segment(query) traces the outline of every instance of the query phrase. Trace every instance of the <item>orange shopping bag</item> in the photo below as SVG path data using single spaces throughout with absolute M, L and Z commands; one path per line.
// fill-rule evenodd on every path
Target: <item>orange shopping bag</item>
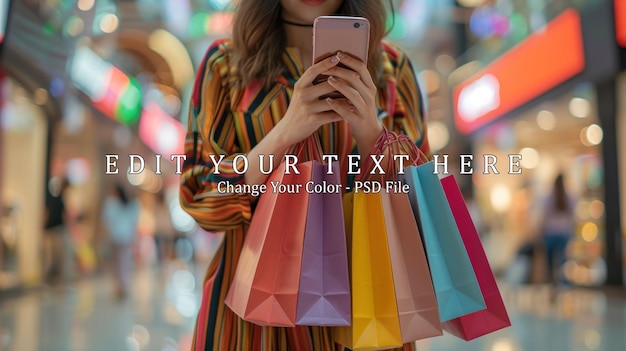
M 256 324 L 267 326 L 295 326 L 298 290 L 309 194 L 304 190 L 293 192 L 274 192 L 270 182 L 279 182 L 285 186 L 304 184 L 312 178 L 312 161 L 297 164 L 300 174 L 285 174 L 284 162 L 269 176 L 267 192 L 261 195 L 252 219 L 236 269 L 234 278 L 227 295 L 225 302 L 239 317 Z

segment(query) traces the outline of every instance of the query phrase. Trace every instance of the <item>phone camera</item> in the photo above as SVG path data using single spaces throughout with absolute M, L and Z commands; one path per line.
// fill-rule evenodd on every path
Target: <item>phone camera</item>
M 353 26 L 355 27 L 353 28 L 359 28 L 360 27 L 360 23 L 356 22 L 355 22 Z

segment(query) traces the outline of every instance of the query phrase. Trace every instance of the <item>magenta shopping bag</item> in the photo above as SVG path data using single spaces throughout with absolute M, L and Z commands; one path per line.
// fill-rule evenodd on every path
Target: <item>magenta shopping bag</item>
M 471 340 L 501 329 L 511 325 L 508 315 L 491 268 L 482 245 L 478 234 L 455 178 L 451 175 L 441 179 L 441 183 L 466 249 L 487 308 L 447 321 L 443 325 L 444 329 L 454 335 L 465 340 Z
M 302 259 L 296 318 L 296 324 L 314 326 L 349 326 L 351 319 L 351 300 L 345 227 L 343 215 L 343 205 L 339 166 L 335 161 L 332 165 L 333 174 L 327 174 L 327 166 L 313 160 L 312 181 L 313 186 L 306 187 L 303 191 L 309 191 L 309 199 Z

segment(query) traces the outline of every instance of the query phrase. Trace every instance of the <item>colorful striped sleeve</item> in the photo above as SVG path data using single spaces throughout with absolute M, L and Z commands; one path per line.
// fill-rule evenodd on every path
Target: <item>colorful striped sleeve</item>
M 427 128 L 424 102 L 422 92 L 417 82 L 414 69 L 410 60 L 406 54 L 398 48 L 387 43 L 386 50 L 394 66 L 396 86 L 396 98 L 395 111 L 393 117 L 393 131 L 399 134 L 404 134 L 411 138 L 424 154 L 430 159 L 432 158 L 431 152 L 427 136 Z
M 206 230 L 217 232 L 232 229 L 250 221 L 251 215 L 251 199 L 250 195 L 227 191 L 226 184 L 244 184 L 244 175 L 235 173 L 235 169 L 243 169 L 244 157 L 236 157 L 242 154 L 238 145 L 236 127 L 230 111 L 230 102 L 227 78 L 230 68 L 229 64 L 227 42 L 221 39 L 210 46 L 198 70 L 190 104 L 187 136 L 185 142 L 186 159 L 182 171 L 180 189 L 180 199 L 181 207 L 196 220 L 199 225 Z M 222 154 L 224 158 L 220 161 Z

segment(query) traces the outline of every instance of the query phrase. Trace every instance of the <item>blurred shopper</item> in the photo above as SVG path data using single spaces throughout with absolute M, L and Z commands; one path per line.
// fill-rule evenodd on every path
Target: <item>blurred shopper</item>
M 164 191 L 156 194 L 156 201 L 154 210 L 155 222 L 154 237 L 156 249 L 157 259 L 160 268 L 163 269 L 165 265 L 174 255 L 174 239 L 176 236 L 177 232 L 173 225 L 169 208 Z
M 105 200 L 103 208 L 103 219 L 113 246 L 112 250 L 116 288 L 116 295 L 119 300 L 127 296 L 132 277 L 134 267 L 133 244 L 136 237 L 138 220 L 140 208 L 139 201 L 135 198 L 131 198 L 122 184 L 116 183 Z
M 542 218 L 540 225 L 546 257 L 548 276 L 554 284 L 558 284 L 561 280 L 560 267 L 565 262 L 566 256 L 566 247 L 575 230 L 574 206 L 574 202 L 567 192 L 565 187 L 563 174 L 558 174 L 555 179 L 552 191 L 544 200 Z
M 197 74 L 190 112 L 186 150 L 187 154 L 181 181 L 181 205 L 206 231 L 225 232 L 223 244 L 217 252 L 207 272 L 203 298 L 197 322 L 193 350 L 281 350 L 318 351 L 344 350 L 333 343 L 332 328 L 299 326 L 292 328 L 263 327 L 244 321 L 227 308 L 224 302 L 251 218 L 254 214 L 254 199 L 245 194 L 219 192 L 217 183 L 225 181 L 235 184 L 263 184 L 268 176 L 260 171 L 259 155 L 275 155 L 263 168 L 275 167 L 289 149 L 314 133 L 319 133 L 323 154 L 337 154 L 340 160 L 347 160 L 347 155 L 354 152 L 367 157 L 383 134 L 385 126 L 391 133 L 408 135 L 426 154 L 430 154 L 426 137 L 422 99 L 409 58 L 397 46 L 382 42 L 387 21 L 386 0 L 332 0 L 320 1 L 284 0 L 245 0 L 236 2 L 231 40 L 217 40 L 208 50 Z M 366 17 L 371 23 L 368 66 L 346 54 L 338 53 L 312 65 L 312 28 L 315 17 L 335 14 Z M 236 174 L 233 159 L 246 154 L 250 165 L 245 175 Z M 319 98 L 337 90 L 347 98 Z M 222 163 L 216 164 L 208 157 L 217 154 L 226 156 Z M 321 74 L 328 75 L 330 79 L 315 85 L 313 81 Z M 342 161 L 342 175 L 347 175 L 347 161 Z M 414 350 L 413 342 L 399 349 Z M 394 106 L 387 99 L 396 97 Z
M 66 209 L 64 196 L 69 186 L 69 181 L 65 178 L 61 178 L 60 180 L 51 182 L 51 185 L 46 197 L 45 224 L 44 242 L 45 260 L 44 274 L 48 283 L 57 284 L 63 280 L 67 262 L 65 258 L 68 248 L 66 247 L 68 231 L 67 229 L 69 218 Z

